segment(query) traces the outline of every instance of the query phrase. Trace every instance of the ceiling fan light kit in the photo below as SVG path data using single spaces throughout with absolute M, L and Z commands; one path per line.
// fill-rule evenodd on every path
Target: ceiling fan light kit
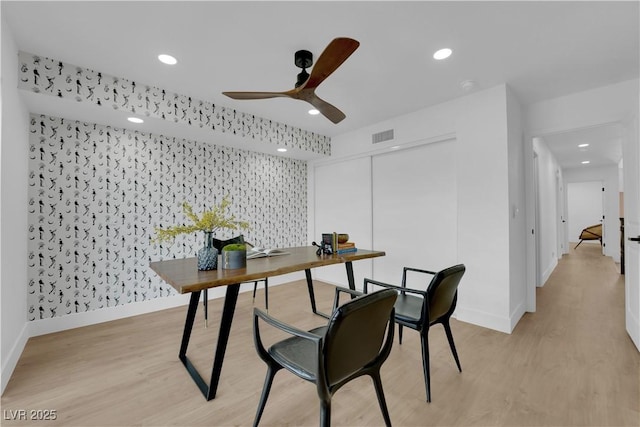
M 346 117 L 344 113 L 334 106 L 318 97 L 315 93 L 315 89 L 345 61 L 359 46 L 360 42 L 349 38 L 337 38 L 332 40 L 319 57 L 312 69 L 310 75 L 305 69 L 313 65 L 313 56 L 311 52 L 306 50 L 300 50 L 295 53 L 294 58 L 295 65 L 303 70 L 297 76 L 295 88 L 285 92 L 223 92 L 223 94 L 233 99 L 240 100 L 265 99 L 280 97 L 287 97 L 305 101 L 314 106 L 317 110 L 331 121 L 337 124 Z

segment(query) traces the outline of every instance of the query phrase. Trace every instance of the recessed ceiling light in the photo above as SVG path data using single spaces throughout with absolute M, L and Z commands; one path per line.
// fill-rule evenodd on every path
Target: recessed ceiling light
M 280 152 L 285 152 L 288 150 L 285 148 L 278 148 L 277 151 Z
M 315 109 L 310 109 L 308 112 L 308 114 L 312 115 L 316 115 L 320 114 L 319 110 Z
M 437 60 L 440 60 L 448 58 L 452 53 L 452 50 L 448 48 L 444 48 L 437 51 L 433 54 L 433 58 Z
M 583 164 L 588 164 L 591 162 L 587 160 L 585 161 L 580 162 Z
M 176 58 L 170 55 L 164 54 L 160 54 L 159 56 L 158 54 L 158 59 L 162 62 L 168 65 L 173 65 L 177 63 L 177 62 Z
M 141 119 L 136 117 L 129 117 L 127 120 L 133 123 L 139 124 L 145 122 Z
M 589 146 L 589 144 L 587 143 L 582 143 L 584 144 L 579 144 L 578 147 L 580 148 L 584 148 Z

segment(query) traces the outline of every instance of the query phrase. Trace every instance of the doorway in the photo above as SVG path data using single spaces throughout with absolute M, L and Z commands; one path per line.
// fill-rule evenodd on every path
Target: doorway
M 587 142 L 581 141 L 591 134 L 599 136 L 603 145 L 611 145 L 613 139 L 620 151 L 617 156 L 601 156 L 601 163 L 593 162 L 587 167 L 580 167 L 589 163 L 587 156 L 591 151 L 577 152 L 573 151 L 573 155 L 559 154 L 567 162 L 572 162 L 570 168 L 556 159 L 556 163 L 563 176 L 563 182 L 567 190 L 565 194 L 566 212 L 572 216 L 571 225 L 567 224 L 567 246 L 570 240 L 579 240 L 580 231 L 587 226 L 601 223 L 603 227 L 603 247 L 597 249 L 617 262 L 620 258 L 620 244 L 625 244 L 625 249 L 630 249 L 626 224 L 629 217 L 628 206 L 638 206 L 638 170 L 640 164 L 637 160 L 638 142 L 637 111 L 631 119 L 574 129 L 558 131 L 529 139 L 528 149 L 531 155 L 528 165 L 528 177 L 532 181 L 528 186 L 531 195 L 528 199 L 532 207 L 529 211 L 527 224 L 531 227 L 532 237 L 528 242 L 529 253 L 528 260 L 529 269 L 527 292 L 529 311 L 536 311 L 535 284 L 533 274 L 536 268 L 537 256 L 539 249 L 539 242 L 544 240 L 544 236 L 533 236 L 534 232 L 544 234 L 540 227 L 535 225 L 536 218 L 535 199 L 545 199 L 541 194 L 544 190 L 539 183 L 533 184 L 537 170 L 538 176 L 544 169 L 540 156 L 534 157 L 536 142 L 543 138 L 547 142 L 556 138 L 564 138 L 568 141 L 565 148 L 574 149 Z M 640 333 L 640 282 L 636 259 L 639 252 L 635 246 L 633 261 L 626 259 L 626 267 L 633 267 L 632 273 L 625 267 L 626 307 L 626 328 L 629 335 L 640 350 Z M 569 206 L 569 192 L 574 193 L 571 197 L 576 195 L 574 189 L 569 190 L 568 185 L 582 182 L 592 182 L 592 201 L 590 218 L 575 219 L 573 214 L 585 214 L 584 209 Z M 625 235 L 622 243 L 620 233 L 620 210 L 619 193 L 624 190 L 625 196 Z M 621 169 L 623 140 L 625 149 L 625 167 Z M 544 212 L 544 208 L 537 208 L 538 213 Z M 573 248 L 565 246 L 568 252 Z M 557 232 L 561 232 L 561 227 L 557 227 Z M 627 196 L 634 200 L 627 200 Z M 583 225 L 589 222 L 594 224 Z
M 572 182 L 567 184 L 567 204 L 568 210 L 567 221 L 568 236 L 569 244 L 575 246 L 580 240 L 580 236 L 583 230 L 588 227 L 599 224 L 603 226 L 603 200 L 604 185 L 602 181 L 587 181 L 583 182 Z M 600 244 L 599 240 L 588 240 L 581 244 Z M 603 240 L 606 229 L 603 227 Z

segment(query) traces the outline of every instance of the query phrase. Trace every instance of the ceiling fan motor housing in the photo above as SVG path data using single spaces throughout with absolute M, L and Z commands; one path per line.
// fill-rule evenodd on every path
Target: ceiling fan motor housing
M 313 56 L 311 52 L 306 50 L 300 50 L 295 53 L 295 61 L 294 61 L 296 66 L 303 69 L 311 67 L 313 63 Z
M 297 67 L 302 68 L 302 70 L 297 76 L 297 80 L 295 86 L 296 88 L 300 86 L 306 82 L 310 75 L 306 72 L 306 68 L 311 67 L 313 63 L 313 57 L 311 52 L 306 50 L 300 50 L 295 53 L 295 57 L 294 62 Z

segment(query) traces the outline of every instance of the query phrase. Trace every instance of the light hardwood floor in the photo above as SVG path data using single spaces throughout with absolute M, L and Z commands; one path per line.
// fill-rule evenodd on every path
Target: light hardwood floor
M 397 426 L 465 425 L 498 426 L 640 426 L 640 356 L 624 330 L 624 281 L 612 259 L 600 255 L 598 245 L 583 244 L 562 259 L 546 285 L 538 290 L 538 312 L 524 316 L 512 334 L 505 334 L 453 320 L 452 327 L 464 372 L 458 374 L 441 326 L 431 330 L 432 403 L 425 402 L 418 335 L 407 329 L 402 347 L 395 343 L 390 357 L 383 368 L 382 377 L 392 422 Z M 257 357 L 252 340 L 252 301 L 250 291 L 240 295 L 216 400 L 206 402 L 176 357 L 186 311 L 183 307 L 34 338 L 28 344 L 1 400 L 4 425 L 129 426 L 246 426 L 252 423 L 266 370 L 264 363 Z M 315 387 L 284 371 L 277 374 L 262 420 L 261 426 L 317 425 L 319 411 Z M 333 426 L 371 426 L 383 424 L 371 381 L 366 376 L 347 385 L 334 396 L 332 408 Z M 297 282 L 270 288 L 270 314 L 307 329 L 322 324 L 323 319 L 311 314 L 305 285 Z M 220 300 L 210 302 L 210 328 L 205 329 L 200 308 L 188 354 L 202 372 L 210 372 Z M 56 410 L 57 420 L 43 422 L 7 420 L 18 410 Z M 331 286 L 316 283 L 319 307 L 327 312 L 332 296 Z M 259 293 L 255 304 L 262 306 L 265 298 Z M 460 286 L 475 286 L 464 279 Z M 276 339 L 276 334 L 268 333 L 266 339 Z

